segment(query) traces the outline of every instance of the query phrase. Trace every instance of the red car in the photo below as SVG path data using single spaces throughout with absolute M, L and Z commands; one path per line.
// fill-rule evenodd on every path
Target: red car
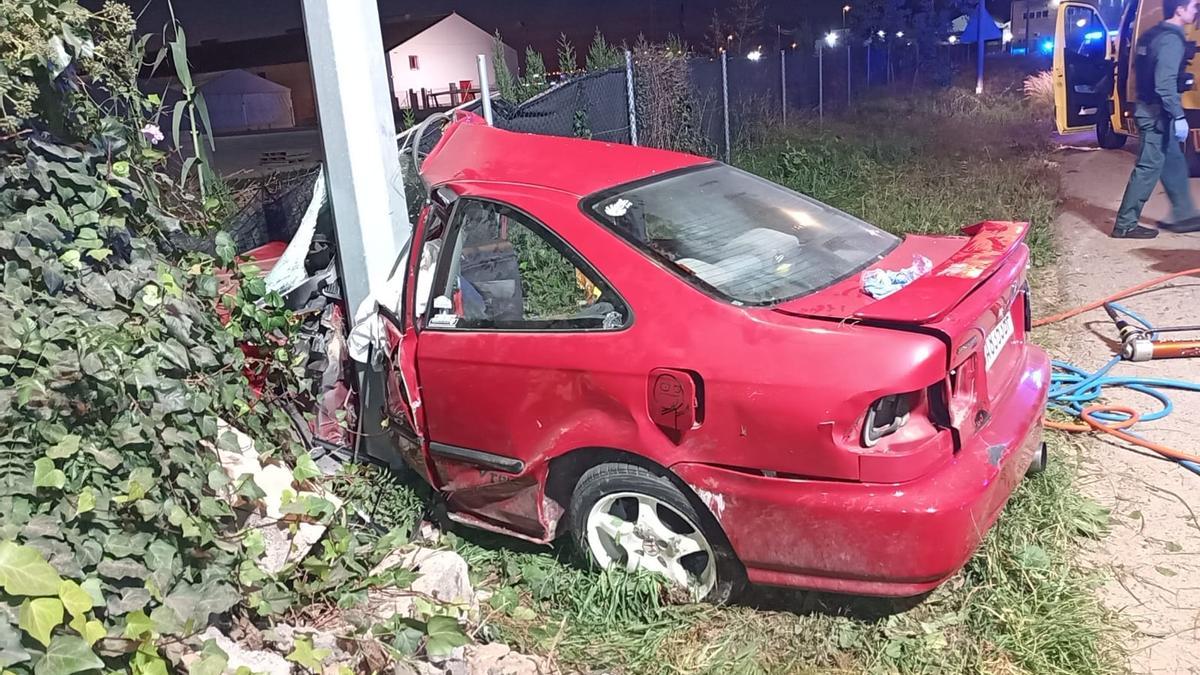
M 985 222 L 966 229 L 966 237 L 893 236 L 847 214 L 725 164 L 668 151 L 501 131 L 463 113 L 449 125 L 421 168 L 431 195 L 396 269 L 404 289 L 395 307 L 382 307 L 391 358 L 386 407 L 404 459 L 446 497 L 454 520 L 538 543 L 569 533 L 597 564 L 659 572 L 699 597 L 724 601 L 742 581 L 869 595 L 912 596 L 932 589 L 962 567 L 1027 471 L 1045 463 L 1041 421 L 1049 382 L 1048 357 L 1026 339 L 1030 324 L 1024 223 Z M 931 269 L 888 297 L 876 300 L 862 290 L 863 271 L 903 268 L 923 256 Z

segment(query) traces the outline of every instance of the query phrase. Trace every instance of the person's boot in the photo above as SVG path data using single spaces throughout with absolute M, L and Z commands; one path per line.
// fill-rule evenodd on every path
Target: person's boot
M 1143 240 L 1156 238 L 1159 233 L 1157 230 L 1139 225 L 1129 229 L 1119 230 L 1114 228 L 1111 234 L 1111 238 L 1132 239 L 1139 239 Z

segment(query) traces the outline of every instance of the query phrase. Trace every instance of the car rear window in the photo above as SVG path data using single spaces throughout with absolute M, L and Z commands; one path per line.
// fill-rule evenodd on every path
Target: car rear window
M 899 242 L 896 237 L 832 207 L 733 167 L 720 164 L 668 175 L 654 181 L 608 191 L 587 200 L 585 206 L 597 220 L 702 287 L 728 299 L 747 304 L 772 304 L 814 292 L 857 272 L 883 257 Z

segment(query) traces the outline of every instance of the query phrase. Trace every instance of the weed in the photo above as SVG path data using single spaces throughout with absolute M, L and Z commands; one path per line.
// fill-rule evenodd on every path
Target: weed
M 1047 115 L 1053 112 L 1055 104 L 1054 89 L 1051 71 L 1043 71 L 1026 77 L 1023 84 L 1023 93 L 1026 100 L 1032 108 L 1040 114 Z
M 953 118 L 938 118 L 937 131 L 927 124 L 905 124 L 901 129 L 887 121 L 893 111 L 870 111 L 853 124 L 778 128 L 762 141 L 740 151 L 736 162 L 746 169 L 853 214 L 884 229 L 899 234 L 958 234 L 962 227 L 984 220 L 1030 221 L 1031 230 L 1027 238 L 1036 265 L 1053 260 L 1051 229 L 1056 208 L 1057 176 L 1046 166 L 1044 147 L 1028 141 L 1028 128 L 1007 134 L 1003 125 L 992 126 L 992 142 L 980 142 L 979 122 L 970 118 L 958 126 Z M 850 135 L 856 127 L 888 129 L 889 133 L 868 137 Z M 1020 116 L 1014 112 L 1009 122 Z

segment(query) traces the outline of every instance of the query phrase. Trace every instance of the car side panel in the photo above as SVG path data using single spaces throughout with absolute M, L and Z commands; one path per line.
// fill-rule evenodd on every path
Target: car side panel
M 770 310 L 738 307 L 713 299 L 665 269 L 583 215 L 571 196 L 519 188 L 456 184 L 466 196 L 477 190 L 528 212 L 572 244 L 631 305 L 635 322 L 623 331 L 590 333 L 438 332 L 428 329 L 421 333 L 418 364 L 430 441 L 521 461 L 519 473 L 497 472 L 451 458 L 434 456 L 439 484 L 457 507 L 536 539 L 549 538 L 562 509 L 543 498 L 544 467 L 551 458 L 583 448 L 609 448 L 632 452 L 665 466 L 687 461 L 813 477 L 855 480 L 859 472 L 858 435 L 867 406 L 879 396 L 924 388 L 944 378 L 945 347 L 934 337 L 780 315 Z M 703 422 L 674 437 L 650 422 L 646 389 L 651 370 L 664 367 L 695 371 L 702 383 Z

